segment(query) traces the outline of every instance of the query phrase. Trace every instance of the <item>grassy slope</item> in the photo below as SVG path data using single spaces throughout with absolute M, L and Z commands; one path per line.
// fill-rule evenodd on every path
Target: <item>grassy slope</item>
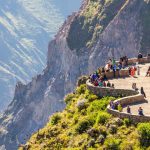
M 140 143 L 139 139 L 140 135 L 138 134 L 136 126 L 130 123 L 128 119 L 123 120 L 117 119 L 112 116 L 106 112 L 106 107 L 110 101 L 116 99 L 112 97 L 99 98 L 95 95 L 92 94 L 87 90 L 85 85 L 80 85 L 82 86 L 78 87 L 75 94 L 70 94 L 66 96 L 65 101 L 67 104 L 66 109 L 62 112 L 54 114 L 50 119 L 50 120 L 44 128 L 40 130 L 32 136 L 29 140 L 27 144 L 28 149 L 35 150 L 53 150 L 66 149 L 70 150 L 73 149 L 77 150 L 84 149 L 96 149 L 100 150 L 105 148 L 107 150 L 130 150 L 134 149 L 139 150 L 144 148 L 140 147 Z

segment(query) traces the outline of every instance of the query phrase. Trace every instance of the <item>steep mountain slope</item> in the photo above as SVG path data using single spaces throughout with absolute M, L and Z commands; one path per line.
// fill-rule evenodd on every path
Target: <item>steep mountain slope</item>
M 25 0 L 8 0 L 4 1 L 1 1 L 0 10 L 0 70 L 0 111 L 4 110 L 8 104 L 13 99 L 14 89 L 16 82 L 19 81 L 26 83 L 30 81 L 35 75 L 42 71 L 46 64 L 46 57 L 48 41 L 53 38 L 60 26 L 63 22 L 67 15 L 78 8 L 80 3 L 80 0 L 73 2 L 75 4 L 67 3 L 65 11 L 63 8 L 63 4 L 59 1 L 49 0 L 51 1 L 41 0 L 31 0 L 33 1 Z M 64 3 L 69 1 L 64 0 Z
M 41 75 L 37 75 L 29 84 L 25 85 L 19 82 L 16 87 L 14 99 L 5 112 L 0 118 L 1 133 L 0 136 L 0 145 L 5 145 L 6 149 L 15 149 L 18 144 L 24 143 L 31 134 L 41 127 L 47 122 L 50 115 L 57 111 L 62 110 L 65 106 L 62 99 L 66 93 L 73 91 L 77 79 L 80 75 L 92 73 L 96 68 L 105 63 L 108 58 L 113 56 L 117 59 L 122 55 L 127 55 L 130 57 L 136 56 L 139 51 L 142 50 L 142 40 L 145 36 L 145 32 L 146 28 L 141 19 L 141 10 L 145 10 L 148 15 L 150 12 L 149 5 L 150 5 L 149 1 L 139 0 L 84 0 L 83 4 L 79 12 L 69 16 L 67 20 L 60 29 L 54 40 L 50 42 L 49 47 L 47 61 L 47 66 Z
M 74 94 L 73 93 L 66 95 L 65 101 L 67 105 L 65 110 L 61 112 L 53 114 L 50 119 L 43 129 L 38 130 L 28 141 L 26 145 L 21 145 L 20 150 L 25 150 L 23 149 L 32 150 L 45 150 L 49 149 L 50 150 L 65 149 L 86 150 L 90 149 L 97 150 L 131 150 L 150 149 L 150 143 L 147 141 L 150 140 L 150 123 L 143 123 L 136 126 L 133 122 L 128 119 L 123 119 L 115 118 L 107 113 L 106 109 L 108 104 L 116 98 L 110 97 L 99 98 L 86 89 L 86 85 L 83 84 L 79 86 L 81 87 L 77 87 Z M 142 130 L 145 134 L 141 134 Z

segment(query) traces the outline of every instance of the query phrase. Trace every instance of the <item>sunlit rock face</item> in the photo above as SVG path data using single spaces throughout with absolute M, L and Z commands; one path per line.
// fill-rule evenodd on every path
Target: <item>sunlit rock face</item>
M 27 0 L 5 0 L 0 2 L 0 112 L 4 110 L 13 98 L 15 87 L 16 82 L 20 81 L 23 83 L 27 83 L 46 66 L 46 59 L 48 43 L 54 36 L 63 22 L 66 17 L 78 8 L 80 4 L 80 0 L 77 0 L 71 3 L 70 0 L 31 0 L 33 1 Z

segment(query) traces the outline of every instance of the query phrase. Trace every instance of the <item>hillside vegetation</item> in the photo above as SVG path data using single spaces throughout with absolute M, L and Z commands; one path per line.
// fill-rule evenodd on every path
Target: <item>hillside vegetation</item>
M 126 0 L 88 0 L 88 4 L 84 10 L 80 13 L 80 16 L 76 17 L 72 23 L 71 25 L 67 39 L 68 45 L 71 50 L 76 49 L 80 49 L 84 47 L 89 47 L 93 45 L 94 43 L 94 42 L 104 30 L 110 22 L 117 14 L 118 12 L 121 8 L 125 4 Z M 78 38 L 81 37 L 83 38 Z
M 20 150 L 26 149 L 29 150 L 54 150 L 65 149 L 72 150 L 70 149 L 81 150 L 93 149 L 102 150 L 102 149 L 109 150 L 139 150 L 144 149 L 142 150 L 150 149 L 150 123 L 146 123 L 134 124 L 128 119 L 123 119 L 115 118 L 106 112 L 106 108 L 110 101 L 117 99 L 113 97 L 107 97 L 101 98 L 94 95 L 87 90 L 86 85 L 83 84 L 77 88 L 74 94 L 72 93 L 66 96 L 65 100 L 66 104 L 66 108 L 63 112 L 55 113 L 50 119 L 50 120 L 44 128 L 39 130 L 37 133 L 33 134 L 25 146 L 21 147 Z

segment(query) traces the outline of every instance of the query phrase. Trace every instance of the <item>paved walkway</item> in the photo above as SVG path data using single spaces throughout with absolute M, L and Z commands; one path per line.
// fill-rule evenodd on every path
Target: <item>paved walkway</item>
M 132 114 L 138 114 L 138 108 L 141 106 L 143 109 L 144 115 L 149 115 L 150 117 L 150 77 L 145 77 L 147 70 L 150 65 L 150 63 L 146 64 L 139 65 L 140 67 L 140 75 L 139 77 L 138 74 L 136 78 L 130 77 L 126 78 L 114 79 L 109 81 L 112 83 L 114 83 L 115 87 L 115 88 L 122 89 L 132 89 L 132 83 L 136 83 L 138 88 L 141 89 L 139 88 L 143 87 L 147 97 L 147 99 L 146 97 L 147 103 L 137 104 L 131 105 L 131 110 Z M 124 108 L 123 111 L 126 112 L 126 108 Z

